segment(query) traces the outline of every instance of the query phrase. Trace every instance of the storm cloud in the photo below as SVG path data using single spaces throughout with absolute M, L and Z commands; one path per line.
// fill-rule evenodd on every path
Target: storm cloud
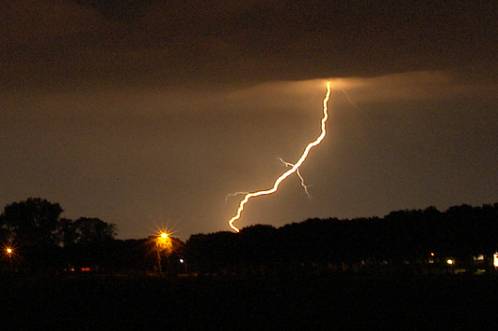
M 310 217 L 343 217 L 381 215 L 393 209 L 435 206 L 442 208 L 464 202 L 478 204 L 497 201 L 498 127 L 498 4 L 494 1 L 409 2 L 389 1 L 222 1 L 94 0 L 16 0 L 0 4 L 0 67 L 0 205 L 36 195 L 62 203 L 67 217 L 94 216 L 117 224 L 122 237 L 146 236 L 160 225 L 171 225 L 183 239 L 192 233 L 227 229 L 226 221 L 234 212 L 237 200 L 224 201 L 229 192 L 266 189 L 283 170 L 278 156 L 292 162 L 318 131 L 325 78 L 333 81 L 329 134 L 301 170 L 312 190 L 313 200 L 306 199 L 296 178 L 291 178 L 274 197 L 252 201 L 239 225 L 266 223 L 280 225 Z

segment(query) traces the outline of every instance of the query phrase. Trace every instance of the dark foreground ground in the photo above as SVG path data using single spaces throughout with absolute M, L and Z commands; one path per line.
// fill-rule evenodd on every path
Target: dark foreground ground
M 164 330 L 195 329 L 236 330 L 240 329 L 307 330 L 327 329 L 332 330 L 355 329 L 380 330 L 390 328 L 401 330 L 425 330 L 429 329 L 450 330 L 498 330 L 498 277 L 452 277 L 444 276 L 417 278 L 405 276 L 379 279 L 364 277 L 343 276 L 339 277 L 314 277 L 295 279 L 220 279 L 206 278 L 169 280 L 154 278 L 94 277 L 0 279 L 1 330 L 35 329 L 40 330 L 118 330 L 130 329 L 143 330 L 151 329 Z

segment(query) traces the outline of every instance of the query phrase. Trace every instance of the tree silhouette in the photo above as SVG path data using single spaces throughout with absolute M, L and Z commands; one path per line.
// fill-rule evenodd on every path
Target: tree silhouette
M 57 235 L 59 243 L 62 247 L 67 247 L 73 245 L 77 242 L 78 235 L 75 228 L 73 220 L 65 218 L 62 218 L 59 223 L 57 231 Z
M 8 233 L 9 239 L 17 245 L 23 247 L 46 246 L 55 245 L 57 242 L 56 232 L 59 222 L 60 216 L 63 210 L 58 203 L 52 203 L 46 200 L 38 198 L 30 198 L 24 201 L 11 203 L 5 207 L 2 216 L 2 221 L 4 228 Z
M 498 203 L 476 207 L 465 205 L 451 207 L 443 213 L 432 206 L 424 209 L 393 211 L 382 218 L 328 219 L 309 219 L 303 222 L 289 224 L 277 229 L 266 225 L 256 225 L 242 229 L 238 234 L 223 232 L 192 235 L 186 244 L 186 253 L 194 270 L 205 272 L 218 272 L 228 270 L 238 272 L 244 272 L 248 270 L 276 269 L 311 271 L 326 268 L 331 265 L 336 269 L 346 269 L 354 266 L 391 265 L 399 270 L 427 264 L 430 256 L 433 264 L 439 263 L 440 267 L 446 267 L 445 257 L 454 257 L 463 264 L 470 265 L 474 257 L 482 254 L 486 255 L 485 267 L 491 268 L 491 255 L 498 250 Z
M 60 265 L 62 256 L 58 245 L 57 232 L 60 216 L 63 210 L 59 204 L 50 202 L 44 199 L 36 198 L 30 198 L 24 201 L 12 203 L 5 206 L 1 219 L 2 223 L 2 227 L 6 232 L 8 242 L 16 247 L 16 257 L 22 260 L 23 267 L 28 270 L 53 269 Z
M 101 243 L 107 241 L 113 240 L 116 234 L 116 225 L 107 223 L 97 218 L 90 218 L 82 217 L 73 222 L 69 228 L 71 233 L 74 237 L 73 239 L 75 243 L 85 244 L 96 243 Z
M 349 270 L 373 266 L 388 265 L 400 270 L 410 265 L 415 269 L 430 262 L 432 266 L 447 267 L 445 257 L 451 257 L 471 268 L 492 268 L 492 254 L 498 251 L 498 203 L 474 207 L 467 205 L 454 206 L 442 212 L 431 206 L 423 209 L 393 211 L 383 217 L 344 219 L 309 219 L 299 223 L 288 224 L 278 228 L 268 225 L 256 225 L 244 228 L 239 233 L 225 232 L 192 235 L 185 244 L 172 237 L 172 250 L 164 261 L 171 273 L 184 272 L 187 265 L 189 270 L 203 273 L 224 274 L 264 274 L 275 273 L 287 275 L 332 270 Z M 40 198 L 30 198 L 24 201 L 8 204 L 0 216 L 0 243 L 14 245 L 24 268 L 32 270 L 49 269 L 59 270 L 82 266 L 105 272 L 151 270 L 156 263 L 155 237 L 136 240 L 116 240 L 116 226 L 97 218 L 82 217 L 75 220 L 61 218 L 62 209 L 60 205 Z M 472 263 L 475 256 L 486 256 L 479 265 Z

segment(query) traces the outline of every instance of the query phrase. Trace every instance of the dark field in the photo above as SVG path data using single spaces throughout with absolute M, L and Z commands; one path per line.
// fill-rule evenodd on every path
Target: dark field
M 33 329 L 45 330 L 58 329 L 77 330 L 116 329 L 159 329 L 163 330 L 194 329 L 297 329 L 302 330 L 331 329 L 378 329 L 395 328 L 399 330 L 425 330 L 429 328 L 444 330 L 461 330 L 498 329 L 498 279 L 494 277 L 451 277 L 445 276 L 418 278 L 407 277 L 384 279 L 349 277 L 317 277 L 294 279 L 218 279 L 206 278 L 169 280 L 156 278 L 102 277 L 91 277 L 38 279 L 2 279 L 1 284 L 2 325 L 11 324 L 10 330 Z

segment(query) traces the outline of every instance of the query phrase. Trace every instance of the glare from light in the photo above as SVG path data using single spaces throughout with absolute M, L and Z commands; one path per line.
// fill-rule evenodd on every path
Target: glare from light
M 493 255 L 493 266 L 496 268 L 498 268 L 498 252 L 495 252 Z
M 9 256 L 13 255 L 14 250 L 12 249 L 14 248 L 8 247 L 5 248 L 5 254 L 6 252 L 7 256 Z
M 447 259 L 446 262 L 448 265 L 454 265 L 455 264 L 455 260 L 453 259 Z
M 171 251 L 173 246 L 171 235 L 171 233 L 165 230 L 161 230 L 157 235 L 155 241 L 158 250 L 162 250 Z

